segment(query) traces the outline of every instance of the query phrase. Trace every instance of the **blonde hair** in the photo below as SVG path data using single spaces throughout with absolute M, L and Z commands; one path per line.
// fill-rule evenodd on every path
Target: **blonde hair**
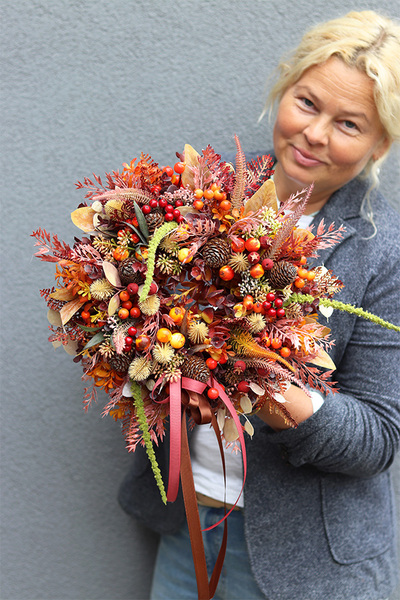
M 278 65 L 278 79 L 269 94 L 262 116 L 269 112 L 278 104 L 286 90 L 297 82 L 307 69 L 315 65 L 324 63 L 333 56 L 341 58 L 345 63 L 366 73 L 374 81 L 374 97 L 380 120 L 389 141 L 388 147 L 384 154 L 376 161 L 370 160 L 363 173 L 371 178 L 371 186 L 367 195 L 369 203 L 370 192 L 379 184 L 378 176 L 380 167 L 389 152 L 391 142 L 400 142 L 400 26 L 395 22 L 372 11 L 353 12 L 341 17 L 315 26 L 304 35 L 297 48 Z

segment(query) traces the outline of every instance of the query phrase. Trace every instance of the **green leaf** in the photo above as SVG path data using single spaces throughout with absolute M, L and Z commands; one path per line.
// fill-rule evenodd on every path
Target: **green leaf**
M 147 241 L 149 237 L 149 232 L 146 220 L 144 216 L 142 211 L 139 206 L 136 202 L 134 202 L 134 206 L 135 212 L 139 227 L 141 231 L 147 242 Z
M 83 350 L 85 350 L 99 344 L 100 343 L 105 339 L 103 334 L 102 332 L 98 332 L 90 339 L 84 347 Z
M 81 330 L 88 332 L 93 331 L 97 331 L 101 329 L 103 327 L 101 326 L 93 327 L 89 327 L 81 325 L 78 325 Z

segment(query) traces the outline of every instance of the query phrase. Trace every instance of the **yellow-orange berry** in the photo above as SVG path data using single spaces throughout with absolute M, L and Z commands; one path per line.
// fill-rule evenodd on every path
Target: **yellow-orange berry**
M 171 335 L 170 343 L 171 345 L 174 349 L 179 349 L 183 347 L 185 343 L 186 340 L 184 335 L 180 332 L 176 332 Z

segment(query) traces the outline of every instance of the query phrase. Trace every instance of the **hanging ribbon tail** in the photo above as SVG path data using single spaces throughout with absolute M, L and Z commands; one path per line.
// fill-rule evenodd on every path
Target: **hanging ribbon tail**
M 223 539 L 217 560 L 209 583 L 199 514 L 193 478 L 187 432 L 186 415 L 184 411 L 182 416 L 181 427 L 182 452 L 181 473 L 182 488 L 189 531 L 198 592 L 198 600 L 211 600 L 215 593 L 221 573 L 226 551 L 227 539 L 227 523 L 225 520 Z
M 208 386 L 217 388 L 219 392 L 219 396 L 229 411 L 235 423 L 238 433 L 242 451 L 243 467 L 243 481 L 241 490 L 234 504 L 222 519 L 210 527 L 204 530 L 205 531 L 211 530 L 227 519 L 227 518 L 235 508 L 243 492 L 247 475 L 247 458 L 245 441 L 241 424 L 234 406 L 221 385 L 217 381 L 209 379 Z M 219 434 L 216 439 L 220 438 Z
M 167 495 L 167 501 L 172 502 L 176 500 L 179 488 L 180 473 L 181 467 L 181 384 L 180 380 L 176 382 L 170 382 L 170 448 L 169 469 L 169 473 Z

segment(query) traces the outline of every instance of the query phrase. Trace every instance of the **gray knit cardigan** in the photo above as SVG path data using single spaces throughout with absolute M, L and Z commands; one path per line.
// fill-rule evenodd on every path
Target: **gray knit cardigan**
M 335 311 L 328 322 L 335 343 L 330 353 L 337 367 L 334 376 L 339 392 L 327 396 L 323 405 L 314 415 L 294 429 L 276 432 L 256 417 L 252 417 L 255 430 L 253 439 L 247 439 L 248 473 L 244 494 L 245 533 L 253 574 L 268 600 L 378 600 L 389 596 L 396 584 L 397 572 L 394 499 L 390 469 L 400 441 L 400 334 L 343 312 Z M 325 264 L 346 286 L 334 298 L 359 306 L 396 324 L 400 325 L 400 217 L 378 193 L 373 201 L 374 216 L 377 232 L 374 238 L 372 225 L 360 216 L 360 206 L 368 184 L 358 178 L 337 191 L 314 219 L 314 227 L 323 219 L 326 224 L 345 225 L 346 231 L 341 243 L 320 252 L 315 264 Z M 176 502 L 165 507 L 161 502 L 146 455 L 140 447 L 134 454 L 132 468 L 120 487 L 119 500 L 124 510 L 160 534 L 176 531 L 185 518 L 181 493 Z M 169 437 L 157 451 L 158 460 L 167 479 Z

